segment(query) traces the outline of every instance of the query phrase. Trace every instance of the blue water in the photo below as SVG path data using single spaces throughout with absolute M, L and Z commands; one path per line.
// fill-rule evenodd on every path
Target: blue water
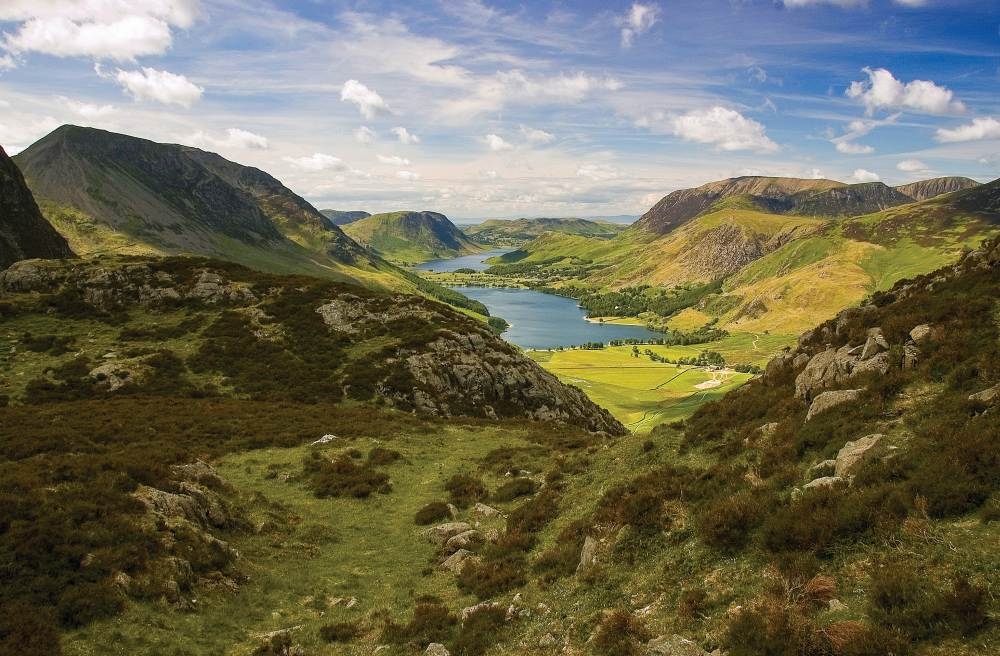
M 437 260 L 428 261 L 415 266 L 414 269 L 422 271 L 447 272 L 452 272 L 462 268 L 468 268 L 477 271 L 483 271 L 490 266 L 484 261 L 492 257 L 497 256 L 510 252 L 511 249 L 494 249 L 486 252 L 449 259 Z
M 614 339 L 649 339 L 663 336 L 640 326 L 633 326 L 593 323 L 585 321 L 586 312 L 580 308 L 576 300 L 526 289 L 465 287 L 456 287 L 455 290 L 486 305 L 492 315 L 502 317 L 512 325 L 503 335 L 504 339 L 523 348 L 532 349 L 543 349 L 584 344 L 588 342 L 607 342 Z

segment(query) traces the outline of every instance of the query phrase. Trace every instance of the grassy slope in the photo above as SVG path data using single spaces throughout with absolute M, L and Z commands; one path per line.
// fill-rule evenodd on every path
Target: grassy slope
M 564 382 L 581 388 L 598 404 L 608 409 L 633 432 L 646 433 L 658 425 L 682 419 L 705 403 L 718 398 L 749 380 L 751 375 L 737 373 L 715 374 L 696 368 L 653 362 L 647 356 L 633 357 L 631 345 L 594 350 L 530 351 L 529 356 Z M 718 351 L 731 364 L 741 363 L 763 365 L 784 347 L 794 342 L 794 336 L 737 333 L 716 342 L 684 346 L 639 346 L 641 352 L 648 349 L 661 356 L 674 360 L 693 357 L 706 350 Z M 695 386 L 716 378 L 724 382 L 721 386 L 699 390 Z
M 452 225 L 435 225 L 430 222 L 424 222 L 414 230 L 406 227 L 403 222 L 411 212 L 394 212 L 376 215 L 342 226 L 344 232 L 357 241 L 369 246 L 388 259 L 403 264 L 414 264 L 433 259 L 443 259 L 479 252 L 484 249 L 470 240 L 457 228 Z M 452 240 L 457 247 L 451 247 Z

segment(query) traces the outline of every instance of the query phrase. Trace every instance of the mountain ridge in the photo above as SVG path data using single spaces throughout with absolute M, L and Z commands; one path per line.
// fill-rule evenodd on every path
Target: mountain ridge
M 443 214 L 429 211 L 398 211 L 372 215 L 343 226 L 345 233 L 386 258 L 408 264 L 413 264 L 428 260 L 450 258 L 482 251 L 482 247 L 475 243 Z

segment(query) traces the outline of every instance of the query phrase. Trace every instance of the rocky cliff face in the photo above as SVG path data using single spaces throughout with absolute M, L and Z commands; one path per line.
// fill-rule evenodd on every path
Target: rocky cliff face
M 895 187 L 896 190 L 918 201 L 925 200 L 956 191 L 974 188 L 980 185 L 977 181 L 964 177 L 953 176 L 949 177 L 943 177 L 920 181 Z
M 786 210 L 790 213 L 811 216 L 856 216 L 875 212 L 911 202 L 913 198 L 880 182 L 844 186 L 819 192 L 809 192 L 797 194 L 793 199 L 792 205 Z
M 4 269 L 19 260 L 31 258 L 64 258 L 74 256 L 65 240 L 43 217 L 19 169 L 0 146 L 0 269 Z
M 74 313 L 119 314 L 140 308 L 152 314 L 172 308 L 188 308 L 191 314 L 224 310 L 223 316 L 205 330 L 189 336 L 196 354 L 188 363 L 190 371 L 181 375 L 224 373 L 236 389 L 263 398 L 294 398 L 299 384 L 309 397 L 328 402 L 348 398 L 385 405 L 430 416 L 462 415 L 492 419 L 521 418 L 569 424 L 592 431 L 624 434 L 623 426 L 578 389 L 563 384 L 480 323 L 442 305 L 419 297 L 376 293 L 353 287 L 309 279 L 265 276 L 236 266 L 202 260 L 172 258 L 164 260 L 133 260 L 112 265 L 92 262 L 63 265 L 32 261 L 18 263 L 0 275 L 0 294 L 12 299 L 32 295 L 41 299 L 39 309 L 49 305 L 56 318 L 68 302 Z M 152 366 L 146 359 L 111 359 L 89 373 L 96 393 L 139 391 Z

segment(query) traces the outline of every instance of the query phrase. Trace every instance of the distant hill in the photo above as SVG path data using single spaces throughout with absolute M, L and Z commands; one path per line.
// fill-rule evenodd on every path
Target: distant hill
M 980 183 L 969 178 L 956 176 L 954 177 L 943 177 L 920 181 L 895 187 L 896 190 L 916 200 L 926 200 L 947 193 L 977 187 Z
M 553 232 L 602 238 L 609 238 L 623 231 L 627 226 L 621 224 L 575 218 L 522 218 L 510 220 L 491 219 L 477 225 L 468 227 L 465 231 L 474 241 L 495 247 L 516 246 L 522 245 L 546 232 Z
M 449 258 L 481 251 L 482 247 L 472 241 L 443 214 L 426 211 L 400 211 L 391 213 L 377 214 L 348 224 L 343 227 L 345 232 L 358 242 L 369 247 L 382 256 L 396 262 L 413 264 L 433 259 Z
M 342 226 L 368 217 L 372 215 L 364 211 L 344 211 L 329 209 L 324 209 L 319 211 L 335 225 Z
M 920 275 L 955 260 L 961 252 L 1000 231 L 1000 180 L 927 199 L 898 205 L 906 196 L 884 185 L 842 185 L 828 181 L 801 181 L 804 189 L 788 179 L 740 180 L 708 184 L 688 194 L 671 194 L 632 228 L 609 240 L 548 232 L 495 262 L 492 272 L 550 284 L 580 298 L 588 294 L 598 299 L 583 306 L 615 307 L 598 297 L 647 286 L 657 289 L 688 289 L 683 295 L 690 302 L 671 319 L 678 326 L 691 329 L 711 321 L 729 329 L 794 334 L 902 278 Z M 766 202 L 777 208 L 798 205 L 801 214 L 767 211 L 759 207 Z M 851 217 L 844 213 L 895 203 L 888 208 Z M 704 204 L 710 196 L 717 200 L 692 218 L 686 215 Z M 721 198 L 727 192 L 754 192 Z M 662 233 L 651 232 L 650 226 L 667 230 Z
M 72 257 L 73 253 L 66 241 L 43 217 L 19 169 L 0 146 L 0 271 L 18 260 L 34 258 L 54 259 Z

